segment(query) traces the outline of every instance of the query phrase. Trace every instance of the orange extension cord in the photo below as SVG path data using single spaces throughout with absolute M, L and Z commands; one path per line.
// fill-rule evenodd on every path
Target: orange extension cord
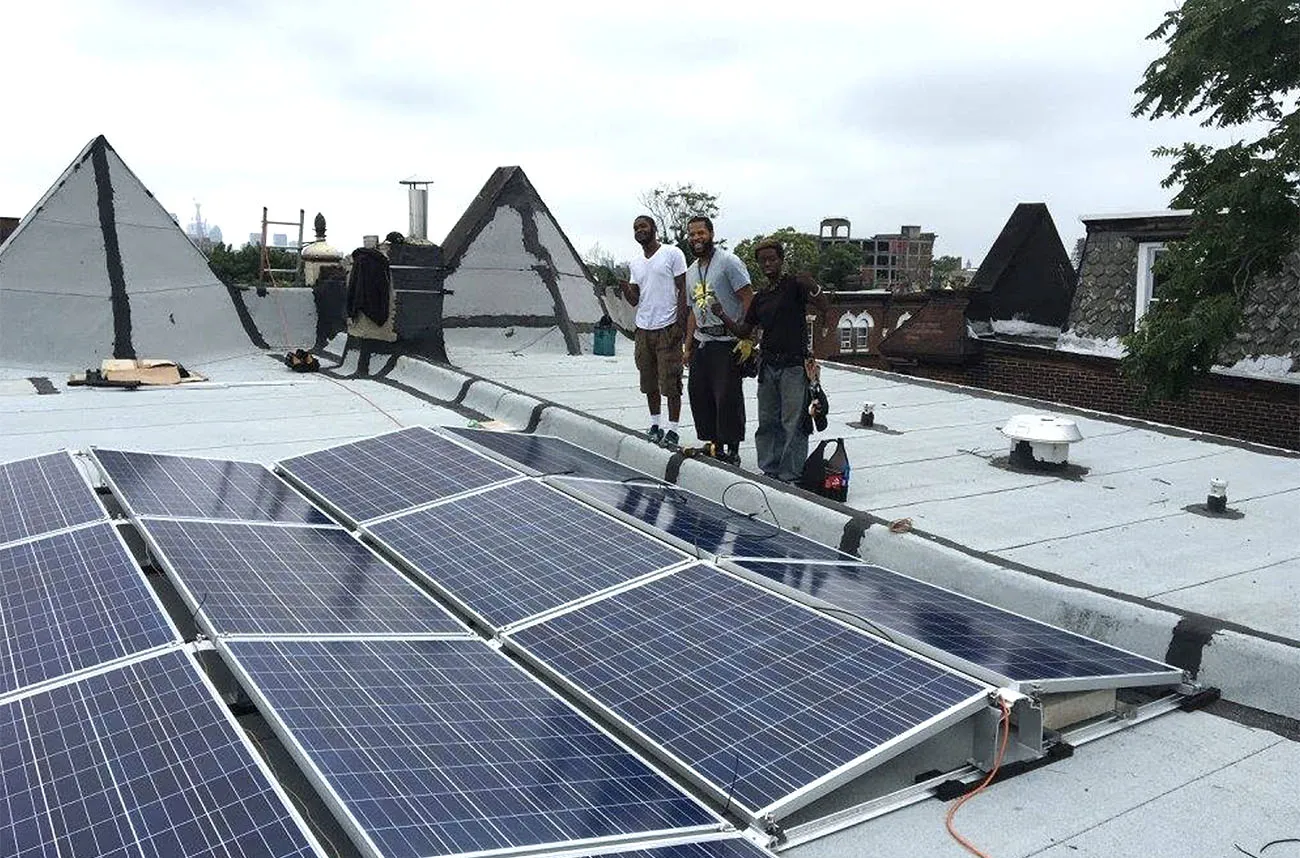
M 1002 738 L 993 764 L 987 776 L 980 785 L 954 802 L 947 813 L 945 823 L 948 833 L 965 849 L 979 858 L 990 858 L 986 854 L 971 843 L 955 830 L 953 823 L 955 815 L 964 804 L 984 790 L 995 777 L 1001 766 L 1009 741 L 1011 707 L 1004 699 L 999 701 L 1002 714 L 999 722 L 1002 732 Z

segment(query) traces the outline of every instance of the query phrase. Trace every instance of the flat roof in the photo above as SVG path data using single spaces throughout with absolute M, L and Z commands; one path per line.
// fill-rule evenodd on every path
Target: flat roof
M 1166 210 L 1079 215 L 1079 220 L 1083 222 L 1112 221 L 1163 218 L 1181 218 L 1188 217 L 1194 214 L 1194 210 L 1176 210 L 1168 209 Z

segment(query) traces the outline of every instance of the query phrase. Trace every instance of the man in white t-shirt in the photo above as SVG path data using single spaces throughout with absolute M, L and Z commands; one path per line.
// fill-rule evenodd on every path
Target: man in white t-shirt
M 662 244 L 657 240 L 655 220 L 647 215 L 640 215 L 633 222 L 634 237 L 643 252 L 630 262 L 630 280 L 621 284 L 625 298 L 636 307 L 635 362 L 639 372 L 641 392 L 645 393 L 651 421 L 646 437 L 655 443 L 674 448 L 680 443 L 678 432 L 682 400 L 683 344 L 687 311 L 685 288 L 686 261 L 683 252 L 675 246 Z M 668 419 L 666 427 L 661 425 L 661 397 L 668 400 Z

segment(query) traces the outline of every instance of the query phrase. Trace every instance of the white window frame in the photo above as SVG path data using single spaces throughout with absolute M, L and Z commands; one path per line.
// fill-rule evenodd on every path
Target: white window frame
M 1150 307 L 1154 285 L 1154 268 L 1156 260 L 1158 254 L 1166 249 L 1165 242 L 1143 242 L 1138 244 L 1136 281 L 1135 286 L 1135 306 L 1134 325 L 1135 329 Z
M 840 318 L 837 324 L 838 336 L 839 353 L 843 354 L 855 352 L 854 343 L 854 330 L 855 326 L 853 314 L 846 312 Z
M 854 329 L 855 351 L 860 351 L 865 352 L 869 350 L 870 335 L 873 324 L 871 316 L 867 313 L 863 312 L 854 320 Z

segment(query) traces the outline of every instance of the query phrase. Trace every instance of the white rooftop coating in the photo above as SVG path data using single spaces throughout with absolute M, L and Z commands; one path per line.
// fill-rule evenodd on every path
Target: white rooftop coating
M 1251 705 L 1293 718 L 1300 714 L 1300 541 L 1294 534 L 1300 502 L 1300 459 L 1188 433 L 1069 411 L 1085 438 L 1072 447 L 1068 475 L 1012 472 L 1003 465 L 1008 443 L 998 429 L 1014 414 L 1048 412 L 1052 407 L 883 373 L 824 367 L 823 378 L 832 406 L 828 436 L 844 436 L 854 466 L 849 504 L 889 520 L 911 518 L 916 531 L 894 536 L 873 525 L 862 550 L 917 560 L 903 571 L 1161 658 L 1179 611 L 1203 612 L 1233 624 L 1205 648 L 1202 678 Z M 990 855 L 1002 858 L 1137 854 L 1155 856 L 1228 855 L 1300 833 L 1300 744 L 1273 731 L 1205 712 L 1170 714 L 1078 748 L 1073 757 L 993 786 L 962 809 L 955 826 Z M 59 394 L 36 395 L 31 370 L 0 369 L 0 460 L 93 445 L 271 461 L 323 446 L 410 425 L 466 425 L 473 417 L 463 407 L 437 404 L 455 398 L 466 378 L 453 371 L 402 358 L 387 383 L 292 373 L 267 355 L 251 354 L 192 368 L 213 379 L 200 385 L 132 391 L 67 388 L 63 368 L 45 370 Z M 450 359 L 469 373 L 640 432 L 647 422 L 628 339 L 619 338 L 616 357 L 568 356 L 558 331 L 447 330 Z M 798 858 L 845 858 L 866 854 L 922 858 L 966 855 L 943 829 L 947 804 L 931 799 L 788 851 Z M 522 429 L 534 405 L 495 385 L 475 382 L 463 405 Z M 1184 508 L 1204 503 L 1212 476 L 1229 480 L 1228 506 L 1242 517 L 1214 519 Z M 745 476 L 688 461 L 681 482 L 729 485 Z M 667 456 L 628 434 L 618 442 L 621 458 L 633 465 Z M 1168 625 L 1154 630 L 1098 604 L 1131 605 L 1135 616 L 1167 616 Z M 792 518 L 775 487 L 767 489 L 784 523 L 814 533 L 816 523 Z M 751 434 L 742 450 L 745 467 L 753 468 L 754 381 L 746 381 Z M 875 404 L 875 425 L 855 427 L 864 400 Z M 688 410 L 683 421 L 685 443 L 694 442 Z M 560 421 L 546 416 L 539 431 L 553 431 Z
M 1194 214 L 1194 210 L 1158 210 L 1154 211 L 1126 212 L 1079 215 L 1079 221 L 1086 223 L 1091 222 L 1128 220 L 1158 218 L 1172 218 L 1187 217 Z

